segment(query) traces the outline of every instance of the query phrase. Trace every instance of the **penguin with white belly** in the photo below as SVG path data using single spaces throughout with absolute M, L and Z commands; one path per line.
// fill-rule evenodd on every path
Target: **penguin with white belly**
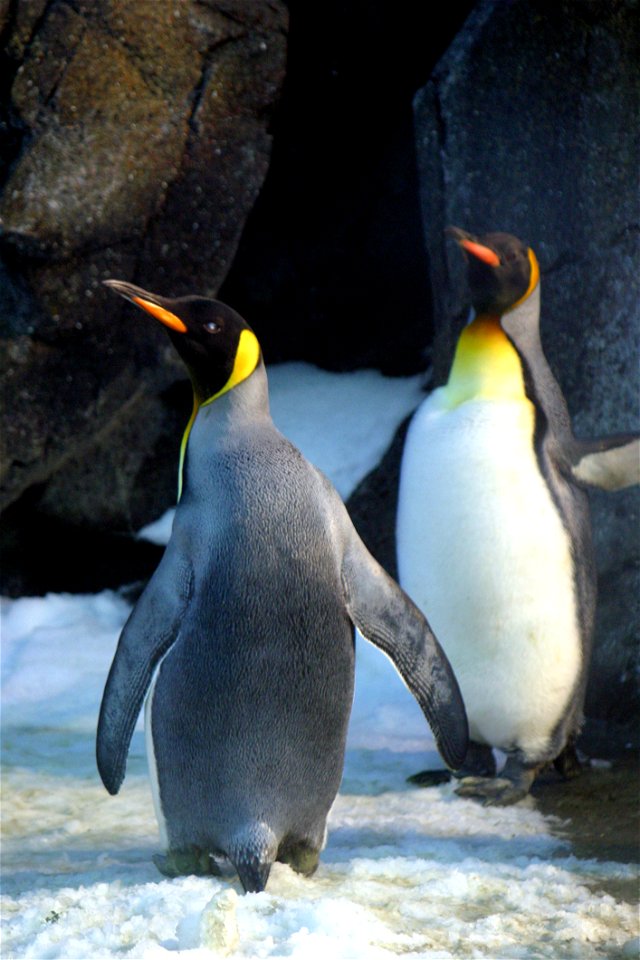
M 266 373 L 256 335 L 237 313 L 220 302 L 200 297 L 166 299 L 119 280 L 106 284 L 162 323 L 186 365 L 193 384 L 194 407 L 181 448 L 179 501 L 167 550 L 123 629 L 103 694 L 97 734 L 97 766 L 108 792 L 117 793 L 124 778 L 127 753 L 140 708 L 146 695 L 145 734 L 156 812 L 167 853 L 155 861 L 165 875 L 216 873 L 216 857 L 230 860 L 247 892 L 264 888 L 273 862 L 280 859 L 307 876 L 315 870 L 326 835 L 326 820 L 341 780 L 354 680 L 354 627 L 388 654 L 422 708 L 446 763 L 455 769 L 468 749 L 466 716 L 455 677 L 423 615 L 364 548 L 335 489 L 274 426 L 269 413 Z
M 457 228 L 448 230 L 466 253 L 473 317 L 459 338 L 448 381 L 425 400 L 412 419 L 403 451 L 396 532 L 400 583 L 429 619 L 456 673 L 468 713 L 470 742 L 457 794 L 497 805 L 513 804 L 527 794 L 537 773 L 551 760 L 566 777 L 580 770 L 573 742 L 580 730 L 593 632 L 596 584 L 586 484 L 614 490 L 640 481 L 640 459 L 638 435 L 623 435 L 585 441 L 574 438 L 566 402 L 544 355 L 539 334 L 540 276 L 535 253 L 514 236 L 497 232 L 477 238 Z M 506 752 L 506 765 L 498 777 L 492 747 Z M 426 771 L 410 779 L 420 783 L 438 782 L 437 773 Z

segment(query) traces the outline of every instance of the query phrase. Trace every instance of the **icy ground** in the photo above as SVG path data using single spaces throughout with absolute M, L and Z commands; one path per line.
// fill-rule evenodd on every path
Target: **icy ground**
M 134 736 L 125 785 L 116 799 L 105 794 L 94 766 L 94 730 L 104 680 L 128 606 L 118 594 L 105 592 L 94 596 L 56 595 L 2 602 L 3 833 L 2 854 L 3 915 L 2 958 L 125 958 L 298 957 L 307 960 L 408 957 L 417 958 L 634 958 L 639 952 L 637 909 L 602 892 L 609 880 L 634 878 L 634 866 L 577 859 L 559 835 L 559 827 L 537 811 L 531 798 L 507 810 L 486 809 L 455 797 L 449 785 L 422 791 L 406 785 L 405 776 L 436 761 L 432 738 L 414 702 L 383 656 L 359 638 L 356 694 L 343 785 L 331 816 L 329 840 L 316 876 L 307 880 L 276 863 L 266 893 L 240 896 L 237 878 L 162 880 L 150 859 L 159 850 L 140 727 Z M 306 454 L 332 477 L 344 497 L 381 456 L 396 425 L 420 399 L 418 380 L 388 380 L 369 372 L 337 377 L 297 364 L 271 371 L 273 417 Z

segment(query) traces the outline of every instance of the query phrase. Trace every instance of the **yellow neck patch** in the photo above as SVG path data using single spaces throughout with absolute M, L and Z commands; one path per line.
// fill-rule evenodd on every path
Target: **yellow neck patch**
M 218 392 L 202 401 L 202 406 L 208 405 L 240 383 L 253 373 L 257 366 L 260 358 L 260 346 L 254 333 L 245 327 L 241 332 L 231 374 L 225 385 Z
M 526 398 L 521 361 L 515 349 L 502 329 L 498 318 L 480 314 L 472 323 L 463 330 L 458 342 L 448 382 L 444 388 L 444 395 L 447 406 L 452 409 L 469 400 L 478 398 L 522 400 Z
M 189 436 L 200 407 L 208 405 L 236 386 L 253 373 L 257 366 L 260 358 L 260 348 L 257 338 L 250 329 L 243 329 L 240 335 L 232 372 L 224 387 L 213 395 L 203 400 L 200 399 L 194 389 L 194 402 L 192 412 L 181 441 L 179 463 L 178 486 L 178 501 L 181 497 L 183 485 L 183 470 Z
M 187 445 L 190 433 L 200 407 L 200 404 L 194 391 L 193 398 L 193 407 L 191 415 L 184 432 L 181 442 L 179 459 L 178 482 L 178 502 L 182 496 L 183 481 L 183 471 Z
M 514 309 L 524 302 L 531 294 L 540 281 L 540 271 L 538 262 L 533 250 L 529 247 L 528 255 L 531 271 L 529 284 L 527 289 L 523 296 L 510 307 L 508 312 Z

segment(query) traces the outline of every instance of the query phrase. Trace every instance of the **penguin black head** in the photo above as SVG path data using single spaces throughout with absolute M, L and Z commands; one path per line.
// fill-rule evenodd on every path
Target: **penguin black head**
M 260 360 L 260 347 L 254 333 L 246 322 L 236 311 L 219 301 L 199 296 L 190 296 L 172 299 L 161 297 L 126 282 L 109 279 L 104 284 L 146 311 L 165 326 L 173 343 L 189 371 L 197 401 L 201 404 L 211 401 L 246 379 L 256 368 Z
M 476 313 L 501 316 L 526 299 L 535 288 L 539 280 L 539 268 L 533 251 L 516 237 L 506 233 L 489 233 L 477 238 L 456 227 L 449 227 L 446 232 L 456 239 L 468 256 L 467 266 L 472 304 Z

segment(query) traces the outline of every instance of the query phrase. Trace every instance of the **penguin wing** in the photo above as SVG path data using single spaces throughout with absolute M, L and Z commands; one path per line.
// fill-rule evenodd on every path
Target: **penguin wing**
M 193 573 L 186 561 L 168 564 L 166 552 L 160 565 L 139 599 L 122 631 L 106 683 L 99 715 L 96 746 L 97 765 L 102 780 L 109 793 L 117 794 L 125 775 L 126 760 L 133 731 L 156 665 L 177 638 L 182 617 L 191 595 Z
M 582 440 L 574 439 L 570 451 L 571 470 L 574 477 L 580 483 L 601 488 L 610 491 L 619 490 L 632 485 L 640 483 L 640 436 L 636 434 L 624 434 L 590 440 Z
M 457 681 L 449 662 L 422 613 L 398 585 L 374 559 L 354 531 L 345 552 L 342 568 L 342 579 L 349 616 L 362 635 L 389 656 L 407 686 L 418 702 L 434 734 L 439 751 L 449 767 L 456 769 L 460 767 L 467 751 L 468 731 L 466 712 Z

